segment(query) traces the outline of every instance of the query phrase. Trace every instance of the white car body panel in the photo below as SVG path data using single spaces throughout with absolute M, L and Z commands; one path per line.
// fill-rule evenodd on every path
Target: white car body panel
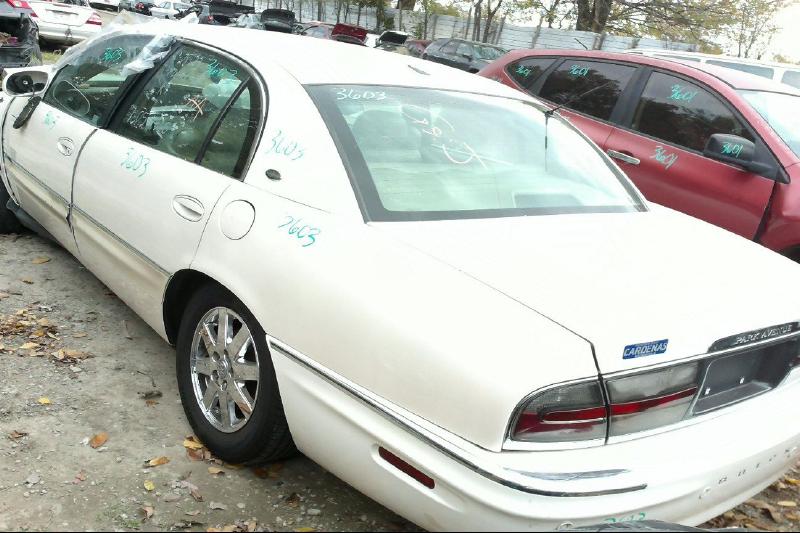
M 181 11 L 189 8 L 192 5 L 178 2 L 173 2 L 167 1 L 150 8 L 151 16 L 158 18 L 170 19 L 174 19 L 175 15 Z
M 759 397 L 646 434 L 637 434 L 599 446 L 514 452 L 506 449 L 509 422 L 523 398 L 542 387 L 706 354 L 714 340 L 749 330 L 798 320 L 798 290 L 788 284 L 800 267 L 756 245 L 694 219 L 654 206 L 650 212 L 542 216 L 426 222 L 365 222 L 339 151 L 303 83 L 381 84 L 472 92 L 532 101 L 529 97 L 492 81 L 418 59 L 335 42 L 209 26 L 155 22 L 147 28 L 215 46 L 245 60 L 266 79 L 270 105 L 255 155 L 243 180 L 237 181 L 71 118 L 58 116 L 50 132 L 49 108 L 41 103 L 23 130 L 9 130 L 25 99 L 12 102 L 3 127 L 4 174 L 13 197 L 166 339 L 171 339 L 162 306 L 170 279 L 190 269 L 218 281 L 243 301 L 267 333 L 289 425 L 299 449 L 346 481 L 420 525 L 433 530 L 480 529 L 533 530 L 631 517 L 699 523 L 733 506 L 772 482 L 797 457 L 800 429 L 784 422 L 800 417 L 800 370 L 795 369 L 781 385 Z M 381 445 L 437 480 L 433 490 L 424 487 L 377 456 Z M 621 358 L 625 345 L 669 338 L 667 353 L 629 360 Z M 131 150 L 150 161 L 145 173 L 123 167 Z M 57 142 L 64 137 L 74 142 L 73 166 L 65 165 Z M 285 157 L 274 151 L 281 137 L 303 152 L 302 157 Z M 304 242 L 286 227 L 301 219 L 314 238 Z M 199 207 L 193 212 L 177 200 L 188 197 Z M 19 160 L 28 174 L 5 162 Z
M 98 24 L 87 24 L 88 19 L 97 12 L 90 8 L 76 5 L 33 0 L 29 3 L 36 16 L 36 20 L 39 30 L 40 38 L 54 42 L 70 44 L 82 41 L 97 34 L 103 27 Z

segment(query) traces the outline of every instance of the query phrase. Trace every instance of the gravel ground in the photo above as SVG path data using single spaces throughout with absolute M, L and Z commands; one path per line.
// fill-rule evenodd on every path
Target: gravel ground
M 303 457 L 254 471 L 217 463 L 193 443 L 178 397 L 174 373 L 174 351 L 68 253 L 34 236 L 0 236 L 0 393 L 5 400 L 0 407 L 0 530 L 164 530 L 224 528 L 229 531 L 264 530 L 308 531 L 312 530 L 413 531 L 416 527 L 362 495 Z M 706 524 L 715 527 L 740 526 L 794 532 L 800 529 L 800 466 L 748 503 Z

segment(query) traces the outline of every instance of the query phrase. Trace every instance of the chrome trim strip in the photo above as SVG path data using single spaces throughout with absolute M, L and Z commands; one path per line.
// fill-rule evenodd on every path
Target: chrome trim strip
M 17 161 L 6 154 L 4 157 L 10 163 L 22 171 L 32 180 L 48 193 L 61 202 L 64 206 L 68 207 L 70 202 L 34 175 L 26 168 Z
M 72 205 L 72 214 L 76 213 L 115 240 L 135 255 L 151 266 L 161 274 L 168 278 L 170 277 L 170 273 L 147 256 L 142 253 L 102 224 L 88 214 L 76 205 Z
M 625 478 L 616 486 L 608 488 L 597 488 L 597 482 L 594 487 L 583 489 L 573 484 L 590 482 L 629 475 L 631 471 L 620 469 L 586 472 L 544 473 L 519 471 L 506 468 L 484 459 L 415 422 L 391 406 L 384 400 L 361 388 L 309 358 L 295 351 L 277 339 L 267 335 L 267 340 L 270 347 L 296 363 L 304 367 L 372 409 L 389 421 L 464 466 L 484 477 L 507 487 L 528 493 L 544 496 L 557 497 L 583 497 L 608 495 L 632 492 L 647 488 L 647 483 L 626 483 Z

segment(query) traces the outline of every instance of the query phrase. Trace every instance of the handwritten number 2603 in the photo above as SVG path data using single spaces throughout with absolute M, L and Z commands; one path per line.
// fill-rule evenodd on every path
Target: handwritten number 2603
M 301 246 L 305 247 L 310 246 L 316 242 L 315 237 L 321 233 L 320 229 L 315 227 L 311 227 L 307 225 L 300 225 L 302 219 L 286 215 L 286 221 L 279 225 L 278 228 L 284 228 L 288 226 L 288 234 L 294 236 L 299 239 L 307 239 L 306 243 Z

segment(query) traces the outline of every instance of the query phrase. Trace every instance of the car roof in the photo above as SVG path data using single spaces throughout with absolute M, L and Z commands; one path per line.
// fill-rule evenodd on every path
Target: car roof
M 267 72 L 277 64 L 302 84 L 353 84 L 422 87 L 494 95 L 529 101 L 533 99 L 516 90 L 492 80 L 443 65 L 399 54 L 390 54 L 377 49 L 322 39 L 317 39 L 296 35 L 220 26 L 178 23 L 171 21 L 153 21 L 124 27 L 120 30 L 151 34 L 166 34 L 189 39 L 215 46 L 241 58 L 263 72 Z M 267 47 L 274 49 L 277 53 L 263 53 Z
M 800 91 L 788 85 L 767 78 L 725 67 L 673 58 L 662 58 L 639 54 L 598 51 L 538 49 L 514 50 L 502 57 L 505 63 L 533 55 L 544 56 L 548 55 L 592 58 L 633 63 L 663 68 L 686 74 L 691 76 L 692 71 L 699 71 L 712 76 L 733 88 L 739 90 L 751 90 L 783 93 L 800 96 Z
M 643 54 L 656 54 L 682 56 L 725 61 L 749 65 L 759 65 L 773 67 L 782 67 L 795 70 L 800 70 L 800 65 L 795 64 L 738 57 L 722 54 L 714 54 L 677 50 L 670 50 L 654 48 L 634 48 L 624 53 Z

